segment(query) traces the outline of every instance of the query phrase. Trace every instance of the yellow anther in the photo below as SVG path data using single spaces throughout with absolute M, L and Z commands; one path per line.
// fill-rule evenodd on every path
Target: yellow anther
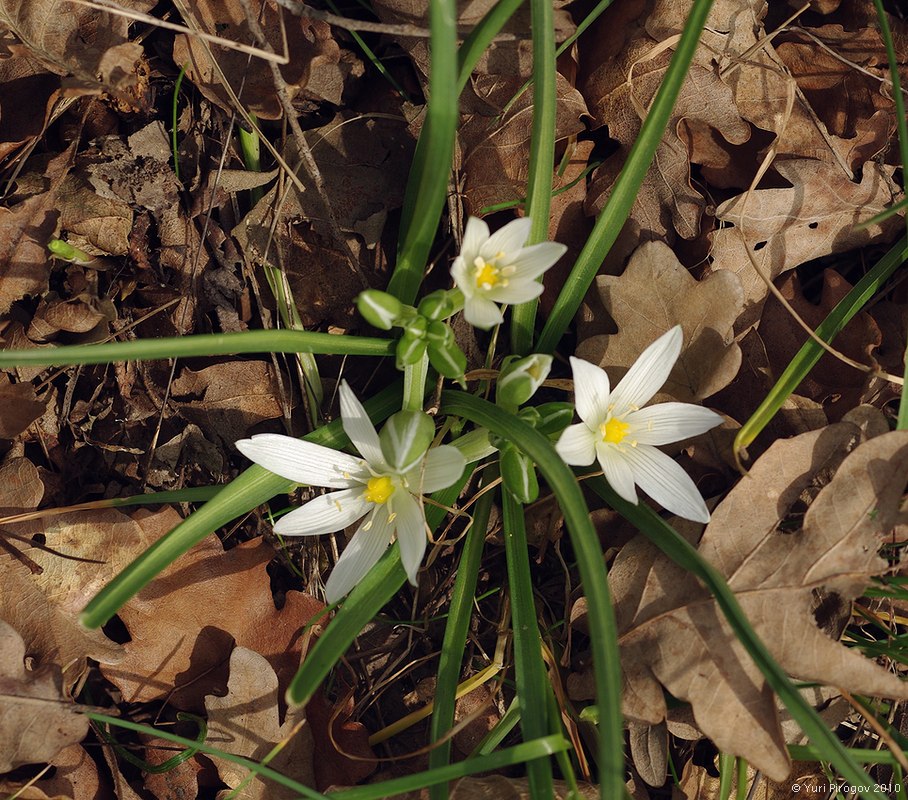
M 620 444 L 625 438 L 630 428 L 630 425 L 616 418 L 611 418 L 600 425 L 600 430 L 604 442 L 615 444 Z
M 394 485 L 389 477 L 386 476 L 372 477 L 366 484 L 366 490 L 364 494 L 364 499 L 368 502 L 379 504 L 383 504 L 388 500 L 395 490 Z
M 477 258 L 475 277 L 476 288 L 490 289 L 500 282 L 500 270 L 490 263 Z

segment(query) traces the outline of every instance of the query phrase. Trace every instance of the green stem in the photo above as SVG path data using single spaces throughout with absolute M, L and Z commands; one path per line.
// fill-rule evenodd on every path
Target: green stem
M 523 506 L 505 486 L 502 494 L 503 516 L 503 528 L 511 605 L 515 663 L 515 679 L 521 717 L 521 728 L 524 739 L 539 738 L 548 734 L 548 708 L 545 699 L 549 691 L 547 684 L 536 613 Z M 554 797 L 554 787 L 550 760 L 538 760 L 527 763 L 527 773 L 530 796 L 535 798 Z
M 405 366 L 404 371 L 403 399 L 402 406 L 403 410 L 414 410 L 418 411 L 423 409 L 425 393 L 425 387 L 428 371 L 428 355 L 424 352 L 420 359 L 414 364 Z
M 556 125 L 556 63 L 554 33 L 554 12 L 551 0 L 530 0 L 533 50 L 533 118 L 527 191 L 527 212 L 532 224 L 527 244 L 532 245 L 547 239 L 551 204 Z M 511 309 L 511 332 L 512 352 L 518 355 L 527 355 L 532 349 L 535 320 L 538 301 L 534 299 Z

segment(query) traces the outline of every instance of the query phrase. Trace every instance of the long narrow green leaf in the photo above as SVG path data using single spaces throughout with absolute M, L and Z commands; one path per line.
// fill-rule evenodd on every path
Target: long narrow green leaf
M 524 0 L 499 0 L 474 27 L 459 49 L 458 54 L 458 68 L 457 91 L 458 96 L 462 93 L 477 63 L 489 45 L 511 17 L 522 4 Z
M 297 793 L 301 796 L 313 800 L 326 800 L 326 796 L 272 769 L 249 759 L 227 752 L 209 744 L 201 743 L 173 734 L 168 731 L 119 718 L 89 711 L 86 716 L 97 723 L 117 727 L 142 733 L 148 736 L 169 741 L 236 764 L 261 777 L 266 778 Z
M 395 341 L 385 339 L 337 335 L 295 330 L 258 330 L 235 333 L 212 334 L 137 340 L 100 344 L 78 345 L 22 350 L 0 350 L 0 369 L 24 366 L 50 366 L 55 367 L 129 361 L 276 352 L 289 353 L 338 354 L 373 356 L 394 355 Z
M 502 494 L 503 514 L 503 528 L 512 612 L 512 630 L 514 642 L 515 678 L 521 717 L 521 729 L 525 740 L 548 735 L 548 709 L 545 700 L 550 688 L 546 685 L 546 675 L 536 614 L 523 507 L 505 487 Z M 526 765 L 530 797 L 553 797 L 554 789 L 551 762 L 547 759 L 530 762 Z
M 487 428 L 517 446 L 534 461 L 558 499 L 575 552 L 589 609 L 589 620 L 595 684 L 600 711 L 599 759 L 601 796 L 610 800 L 625 797 L 623 723 L 621 713 L 621 677 L 615 618 L 610 598 L 601 546 L 591 522 L 583 495 L 571 471 L 558 456 L 550 442 L 537 431 L 512 415 L 486 401 L 462 392 L 446 391 L 441 394 L 444 413 L 456 415 Z
M 399 546 L 395 543 L 379 562 L 351 592 L 325 631 L 317 640 L 288 687 L 286 700 L 293 705 L 304 705 L 365 626 L 405 583 L 406 575 L 400 560 Z M 472 472 L 467 468 L 460 480 L 452 486 L 433 494 L 434 504 L 426 507 L 426 520 L 431 530 L 437 528 L 446 513 L 445 507 L 455 502 Z
M 531 229 L 527 243 L 531 245 L 547 240 L 551 204 L 556 126 L 556 70 L 554 12 L 551 0 L 530 0 L 533 49 L 533 119 L 531 135 L 527 192 L 527 213 L 531 220 Z M 537 300 L 533 299 L 514 308 L 511 315 L 511 333 L 512 353 L 526 356 L 532 349 Z
M 416 297 L 444 205 L 453 159 L 455 138 L 458 120 L 457 7 L 455 0 L 434 0 L 429 4 L 430 52 L 431 57 L 426 118 L 417 143 L 406 190 L 402 213 L 397 263 L 388 285 L 388 291 L 405 303 L 412 303 Z
M 863 771 L 834 733 L 804 698 L 772 656 L 751 625 L 733 592 L 717 569 L 700 555 L 695 548 L 682 537 L 652 509 L 643 504 L 633 505 L 619 497 L 602 477 L 588 480 L 586 484 L 639 530 L 664 553 L 682 568 L 699 578 L 710 591 L 736 636 L 764 675 L 768 684 L 783 702 L 791 715 L 810 739 L 822 759 L 831 762 L 844 778 L 858 786 L 870 787 L 860 793 L 866 800 L 885 800 L 884 795 L 872 790 L 874 783 Z
M 536 352 L 551 353 L 570 324 L 601 264 L 622 228 L 663 135 L 676 99 L 688 70 L 713 0 L 694 0 L 693 6 L 670 64 L 635 143 L 604 207 L 559 296 L 545 325 L 536 348 Z
M 880 259 L 830 312 L 816 330 L 816 335 L 825 342 L 830 343 L 845 326 L 881 288 L 886 281 L 908 256 L 908 237 L 903 237 L 884 254 Z M 789 364 L 758 408 L 739 430 L 734 441 L 734 449 L 736 453 L 751 444 L 819 360 L 825 351 L 812 339 L 808 339 Z
M 165 568 L 213 531 L 237 517 L 255 508 L 277 494 L 288 491 L 293 483 L 254 464 L 230 484 L 222 487 L 218 494 L 133 561 L 89 602 L 82 614 L 81 621 L 87 628 L 97 628 L 106 623 L 132 597 Z M 384 419 L 399 408 L 400 385 L 396 384 L 365 403 L 366 408 L 373 420 Z M 346 445 L 348 441 L 339 419 L 306 436 L 305 440 L 336 448 Z
M 410 792 L 414 792 L 424 787 L 481 772 L 491 772 L 553 755 L 569 748 L 567 740 L 560 736 L 548 736 L 543 738 L 529 741 L 489 755 L 474 757 L 458 763 L 404 777 L 365 786 L 361 786 L 332 793 L 327 796 L 333 800 L 383 800 Z M 549 800 L 552 795 L 539 800 Z
M 476 503 L 472 522 L 467 534 L 457 569 L 440 656 L 432 716 L 430 723 L 430 741 L 436 745 L 429 751 L 429 768 L 443 767 L 449 763 L 452 743 L 450 739 L 442 740 L 453 724 L 456 703 L 455 696 L 461 670 L 464 648 L 472 614 L 472 608 L 494 493 L 488 490 Z M 447 784 L 442 783 L 430 788 L 430 800 L 446 800 L 448 793 Z M 485 470 L 483 484 L 487 485 L 494 479 L 495 469 L 490 467 Z

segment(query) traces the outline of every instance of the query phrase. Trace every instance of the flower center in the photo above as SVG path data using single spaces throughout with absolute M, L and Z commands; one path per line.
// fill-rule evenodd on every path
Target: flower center
M 368 502 L 379 504 L 384 504 L 395 491 L 395 487 L 391 479 L 387 476 L 372 477 L 366 484 L 366 490 L 364 494 L 364 499 Z
M 619 444 L 624 440 L 628 433 L 630 427 L 629 423 L 624 422 L 616 418 L 611 418 L 600 425 L 600 431 L 605 443 Z
M 478 255 L 474 260 L 474 275 L 475 285 L 477 289 L 489 290 L 497 286 L 506 287 L 509 283 L 508 279 L 516 270 L 513 266 L 501 267 L 497 266 L 498 262 L 505 257 L 505 252 L 500 252 L 489 262 Z

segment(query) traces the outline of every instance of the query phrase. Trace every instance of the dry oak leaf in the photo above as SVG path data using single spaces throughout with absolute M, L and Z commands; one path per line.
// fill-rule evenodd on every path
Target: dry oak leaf
M 641 0 L 634 3 L 615 4 L 604 12 L 586 35 L 596 45 L 583 50 L 581 65 L 584 78 L 579 86 L 594 119 L 594 127 L 608 125 L 610 137 L 618 140 L 622 146 L 594 174 L 588 193 L 587 208 L 589 213 L 598 214 L 610 195 L 612 186 L 639 134 L 645 112 L 662 83 L 672 52 L 661 38 L 655 38 L 647 28 L 651 20 L 659 18 L 658 0 Z M 700 48 L 681 88 L 664 135 L 635 200 L 629 219 L 642 238 L 673 240 L 675 231 L 684 239 L 694 239 L 700 232 L 700 216 L 706 204 L 702 194 L 691 185 L 688 132 L 682 121 L 702 132 L 713 130 L 727 143 L 742 144 L 750 139 L 752 129 L 741 117 L 730 88 L 720 80 L 712 63 L 715 53 Z M 715 9 L 708 24 L 720 23 Z
M 635 251 L 622 276 L 597 276 L 596 288 L 607 311 L 619 328 L 618 334 L 591 336 L 579 343 L 576 356 L 604 367 L 629 368 L 645 348 L 672 327 L 680 323 L 683 331 L 683 350 L 662 391 L 680 402 L 691 402 L 709 397 L 732 381 L 741 365 L 741 352 L 732 335 L 732 328 L 743 307 L 743 294 L 739 278 L 731 271 L 717 271 L 702 281 L 695 280 L 680 263 L 669 247 L 661 242 L 646 242 Z
M 67 701 L 63 691 L 61 671 L 57 665 L 42 665 L 34 670 L 25 669 L 26 646 L 18 631 L 0 618 L 0 773 L 4 773 L 24 764 L 47 762 L 69 745 L 79 742 L 88 731 L 89 723 L 87 717 L 77 714 Z
M 14 623 L 25 639 L 30 653 L 42 661 L 55 661 L 63 666 L 68 676 L 81 673 L 87 656 L 107 665 L 118 663 L 126 656 L 123 648 L 110 640 L 99 630 L 88 630 L 79 624 L 78 616 L 92 597 L 140 553 L 181 521 L 175 509 L 166 507 L 156 512 L 140 511 L 131 517 L 113 509 L 84 512 L 72 512 L 10 526 L 17 533 L 25 535 L 42 534 L 50 552 L 33 548 L 22 551 L 42 571 L 35 575 L 22 563 L 8 554 L 0 554 L 0 565 L 6 580 L 0 599 L 0 616 Z M 3 469 L 0 473 L 0 485 L 4 485 Z
M 140 44 L 126 40 L 131 21 L 105 11 L 72 4 L 63 0 L 36 0 L 28 2 L 17 0 L 0 0 L 0 24 L 13 32 L 33 56 L 43 63 L 50 71 L 62 76 L 73 76 L 63 82 L 71 94 L 97 93 L 103 90 L 114 92 L 124 91 L 136 83 L 135 66 L 144 53 Z M 123 0 L 119 5 L 141 12 L 149 11 L 154 5 L 153 0 Z
M 908 699 L 908 684 L 868 659 L 828 637 L 816 626 L 814 592 L 825 590 L 853 600 L 888 564 L 877 555 L 884 534 L 894 526 L 908 475 L 908 432 L 897 431 L 870 439 L 841 460 L 861 431 L 847 422 L 774 443 L 715 511 L 699 545 L 699 553 L 725 576 L 753 627 L 785 671 L 797 678 L 841 687 L 863 694 Z M 784 780 L 790 766 L 774 697 L 760 672 L 735 637 L 708 590 L 641 537 L 623 548 L 609 574 L 617 614 L 624 679 L 624 709 L 627 717 L 655 725 L 667 717 L 663 686 L 674 696 L 690 703 L 697 724 L 721 751 L 739 755 L 774 780 Z M 779 525 L 795 511 L 822 474 L 838 466 L 837 472 L 810 504 L 799 533 L 782 533 Z
M 266 567 L 274 555 L 273 548 L 261 539 L 250 540 L 226 551 L 215 537 L 208 537 L 163 571 L 118 612 L 132 638 L 125 646 L 126 658 L 116 666 L 102 668 L 104 675 L 122 691 L 125 702 L 148 702 L 165 698 L 178 708 L 200 711 L 205 694 L 225 691 L 228 659 L 234 643 L 265 655 L 284 686 L 298 668 L 304 627 L 324 606 L 312 597 L 296 591 L 288 591 L 283 609 L 276 610 Z
M 279 712 L 279 682 L 269 662 L 255 651 L 236 646 L 230 655 L 227 694 L 222 697 L 209 695 L 205 699 L 208 721 L 206 744 L 232 754 L 260 761 L 279 743 L 288 740 L 277 755 L 267 763 L 269 767 L 307 786 L 315 786 L 314 755 L 312 733 L 301 707 L 287 709 L 282 723 Z M 255 776 L 239 793 L 230 795 L 245 800 L 293 800 L 299 793 Z M 221 779 L 233 790 L 248 779 L 249 771 L 229 761 L 209 756 L 216 763 Z
M 46 401 L 38 400 L 31 382 L 11 383 L 6 375 L 2 374 L 0 378 L 0 439 L 12 439 L 27 429 L 32 423 L 44 414 Z
M 203 41 L 197 37 L 179 34 L 174 41 L 173 58 L 176 64 L 187 64 L 187 75 L 207 99 L 232 113 L 233 105 L 230 94 L 224 87 L 224 79 L 250 111 L 265 119 L 279 119 L 283 114 L 269 64 L 264 59 Z M 340 49 L 327 22 L 285 14 L 274 0 L 262 3 L 258 21 L 273 52 L 287 55 L 290 63 L 278 65 L 291 99 L 306 88 L 313 67 L 333 65 L 340 69 Z M 189 26 L 234 42 L 249 43 L 250 28 L 242 0 L 195 0 L 190 4 L 180 3 L 184 16 L 191 11 L 192 17 L 185 20 Z
M 751 254 L 763 274 L 771 279 L 812 259 L 854 249 L 873 242 L 891 240 L 905 223 L 897 214 L 882 222 L 860 229 L 856 227 L 899 200 L 900 190 L 891 178 L 893 169 L 872 162 L 865 165 L 860 183 L 851 182 L 838 168 L 815 160 L 798 159 L 774 162 L 773 169 L 792 186 L 788 188 L 760 189 L 733 197 L 717 207 L 716 216 L 720 221 L 731 224 L 712 234 L 712 270 L 731 270 L 740 276 L 744 287 L 746 308 L 758 304 L 768 295 L 768 289 L 751 262 Z M 742 329 L 756 320 L 755 308 L 737 326 Z

